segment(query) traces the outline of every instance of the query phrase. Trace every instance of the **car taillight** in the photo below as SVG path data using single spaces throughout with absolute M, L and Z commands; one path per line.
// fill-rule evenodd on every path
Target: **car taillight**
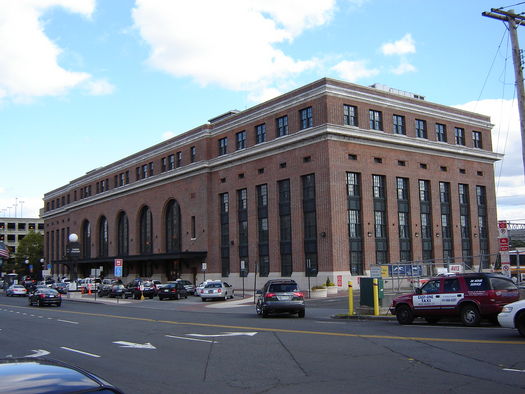
M 43 294 L 39 294 L 40 299 L 41 298 L 45 298 L 45 295 Z
M 275 293 L 267 293 L 265 296 L 265 298 L 274 298 L 276 296 Z
M 302 292 L 295 292 L 293 293 L 294 297 L 297 297 L 302 298 L 304 296 Z
M 221 293 L 222 291 L 222 290 L 220 287 L 218 290 L 218 293 Z

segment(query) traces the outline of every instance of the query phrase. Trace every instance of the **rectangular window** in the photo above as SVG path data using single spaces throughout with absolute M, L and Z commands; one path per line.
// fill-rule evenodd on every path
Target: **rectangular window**
M 152 162 L 151 161 L 148 165 L 148 176 L 153 176 L 154 174 L 154 163 Z
M 270 271 L 269 252 L 269 241 L 268 218 L 268 188 L 266 184 L 256 186 L 257 198 L 258 242 L 258 251 L 260 264 L 259 265 L 260 268 L 259 273 L 261 277 L 268 276 Z
M 458 145 L 465 145 L 465 135 L 464 130 L 463 128 L 455 127 L 455 143 Z
M 161 172 L 165 172 L 167 169 L 167 161 L 166 157 L 162 157 L 161 160 Z
M 289 178 L 278 182 L 279 214 L 279 230 L 281 268 L 281 276 L 286 277 L 291 276 L 293 272 L 292 259 L 292 235 L 291 212 L 291 205 L 290 182 Z
M 422 256 L 425 261 L 433 259 L 433 251 L 432 218 L 431 211 L 432 213 L 431 199 L 430 180 L 419 180 L 419 189 L 420 211 L 420 217 L 421 225 L 420 229 L 422 248 Z
M 288 134 L 288 116 L 283 116 L 276 119 L 276 137 L 280 137 L 284 136 Z
M 436 140 L 442 142 L 447 142 L 447 136 L 446 125 L 437 123 L 436 125 L 435 123 Z
M 462 256 L 464 261 L 466 265 L 471 266 L 473 262 L 472 255 L 472 245 L 470 225 L 471 222 L 470 211 L 469 188 L 467 184 L 458 184 L 458 192 L 460 212 L 460 232 L 461 236 Z
M 176 153 L 176 166 L 177 168 L 182 166 L 182 152 L 180 151 Z
M 304 109 L 300 110 L 300 130 L 305 129 L 313 126 L 313 122 L 312 107 L 309 107 Z
M 230 270 L 229 249 L 230 251 L 229 226 L 229 193 L 223 193 L 219 195 L 220 210 L 220 245 L 221 267 L 221 275 L 225 277 L 229 276 Z
M 249 240 L 248 235 L 248 218 L 247 195 L 247 189 L 241 189 L 237 191 L 237 208 L 238 224 L 239 242 L 238 249 L 239 253 L 239 257 L 243 260 L 248 257 L 248 244 Z
M 427 131 L 426 122 L 425 120 L 417 119 L 416 118 L 415 123 L 416 137 L 421 138 L 427 139 Z
M 481 264 L 482 268 L 490 268 L 489 255 L 488 228 L 487 206 L 486 197 L 486 190 L 485 186 L 481 186 L 477 185 L 476 188 L 476 194 L 478 217 L 478 224 L 479 240 L 481 260 Z
M 358 126 L 358 116 L 357 107 L 355 106 L 347 105 L 343 105 L 344 113 L 344 125 L 354 126 Z
M 398 207 L 398 231 L 399 237 L 400 261 L 410 261 L 412 258 L 411 237 L 410 214 L 409 189 L 409 182 L 408 178 L 397 177 L 396 180 Z
M 481 132 L 477 131 L 473 131 L 472 134 L 473 144 L 474 148 L 477 148 L 482 149 L 482 136 Z
M 175 168 L 175 156 L 174 154 L 170 154 L 168 157 L 168 170 L 171 170 Z
M 369 123 L 370 129 L 374 130 L 378 130 L 382 131 L 383 129 L 382 114 L 382 112 L 374 110 L 369 110 Z
M 190 162 L 193 163 L 195 162 L 196 158 L 196 148 L 197 147 L 194 146 L 190 147 Z
M 258 144 L 266 141 L 266 128 L 265 124 L 262 124 L 255 127 L 256 139 L 256 144 Z
M 450 198 L 450 183 L 446 182 L 439 182 L 440 199 L 441 221 L 441 230 L 443 249 L 443 257 L 445 262 L 453 262 L 454 252 L 453 244 L 452 227 L 451 207 Z
M 363 275 L 363 245 L 362 234 L 361 211 L 361 177 L 359 173 L 347 172 L 346 176 L 347 188 L 347 205 L 348 227 L 349 240 L 350 260 L 350 270 L 353 275 Z
M 395 134 L 399 134 L 406 135 L 405 118 L 404 116 L 398 115 L 393 115 L 393 131 Z
M 306 263 L 305 270 L 306 276 L 317 276 L 318 270 L 317 247 L 317 235 L 316 212 L 316 199 L 315 174 L 309 174 L 301 177 L 302 185 L 302 197 L 303 219 L 303 227 L 305 263 Z
M 236 150 L 245 149 L 246 147 L 246 131 L 243 131 L 236 133 Z
M 376 264 L 384 264 L 388 262 L 388 250 L 387 227 L 386 193 L 385 186 L 385 176 L 381 175 L 372 175 L 374 216 L 374 224 L 375 244 Z
M 225 137 L 218 140 L 218 151 L 219 155 L 223 155 L 227 153 L 227 137 Z

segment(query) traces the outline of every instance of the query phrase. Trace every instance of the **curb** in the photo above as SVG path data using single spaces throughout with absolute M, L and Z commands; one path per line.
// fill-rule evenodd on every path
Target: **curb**
M 397 317 L 393 316 L 383 315 L 353 315 L 343 314 L 339 314 L 337 315 L 332 315 L 331 318 L 334 319 L 356 320 L 374 320 L 391 321 L 395 321 Z

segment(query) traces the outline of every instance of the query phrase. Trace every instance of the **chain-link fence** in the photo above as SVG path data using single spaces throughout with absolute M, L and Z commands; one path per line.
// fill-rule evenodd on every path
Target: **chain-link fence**
M 403 289 L 419 287 L 425 283 L 429 278 L 440 274 L 478 272 L 489 272 L 501 268 L 499 253 L 494 254 L 463 257 L 451 257 L 439 259 L 399 262 L 377 266 L 376 267 L 381 270 L 381 276 L 383 279 L 385 290 L 391 289 L 394 292 L 398 292 Z

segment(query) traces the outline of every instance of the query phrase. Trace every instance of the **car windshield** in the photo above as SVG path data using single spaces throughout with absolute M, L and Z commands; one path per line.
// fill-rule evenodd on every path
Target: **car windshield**
M 222 284 L 220 283 L 210 283 L 205 286 L 205 288 L 221 288 L 222 286 Z
M 268 291 L 273 292 L 292 292 L 297 291 L 297 285 L 295 284 L 288 283 L 286 284 L 271 284 L 268 290 Z

